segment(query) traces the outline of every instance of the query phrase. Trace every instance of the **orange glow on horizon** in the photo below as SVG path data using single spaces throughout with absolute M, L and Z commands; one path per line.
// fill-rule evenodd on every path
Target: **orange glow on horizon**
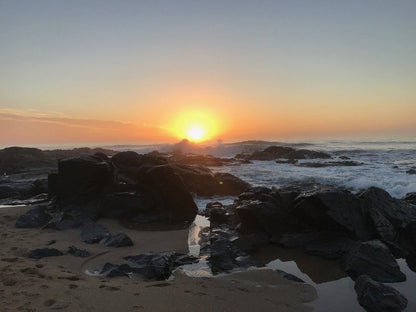
M 179 139 L 187 139 L 194 142 L 200 142 L 213 139 L 215 136 L 219 135 L 219 121 L 218 117 L 214 117 L 213 114 L 207 111 L 194 109 L 194 110 L 185 111 L 180 113 L 174 118 L 174 122 L 170 128 L 175 137 Z

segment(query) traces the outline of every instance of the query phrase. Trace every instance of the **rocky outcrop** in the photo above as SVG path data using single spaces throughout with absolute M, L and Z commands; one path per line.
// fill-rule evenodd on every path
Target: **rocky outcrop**
M 298 150 L 290 147 L 280 146 L 271 146 L 261 151 L 257 151 L 250 155 L 246 155 L 242 154 L 237 155 L 236 158 L 241 158 L 249 160 L 267 160 L 288 159 L 313 159 L 320 158 L 327 159 L 332 157 L 329 154 L 322 152 L 303 149 Z
M 399 312 L 405 309 L 408 302 L 406 298 L 399 292 L 393 288 L 389 286 L 387 286 L 375 281 L 366 275 L 362 275 L 357 278 L 355 285 L 355 288 L 360 305 L 364 307 L 368 312 Z
M 392 198 L 386 191 L 378 188 L 372 187 L 360 193 L 358 196 L 361 202 L 362 211 L 367 215 L 370 225 L 377 234 L 378 238 L 391 247 L 396 254 L 402 256 L 406 256 L 408 252 L 416 247 L 416 206 L 402 200 Z
M 325 163 L 319 162 L 305 162 L 297 164 L 296 165 L 296 166 L 303 167 L 314 168 L 333 167 L 337 167 L 348 166 L 346 167 L 359 166 L 363 164 L 363 163 L 358 162 L 354 161 L 333 161 L 331 162 L 323 162 Z
M 344 263 L 344 269 L 352 278 L 356 278 L 364 273 L 373 279 L 380 282 L 401 282 L 406 280 L 406 276 L 401 272 L 397 262 L 386 245 L 377 240 L 360 243 L 353 248 L 345 258 Z

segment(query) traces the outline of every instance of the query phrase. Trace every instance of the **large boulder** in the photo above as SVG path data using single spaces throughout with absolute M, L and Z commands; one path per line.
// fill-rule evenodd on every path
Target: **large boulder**
M 215 181 L 216 179 L 217 192 L 216 190 L 215 195 L 238 195 L 246 191 L 250 188 L 250 184 L 235 176 L 229 173 L 215 173 L 214 176 Z
M 389 286 L 387 286 L 375 281 L 366 275 L 361 275 L 356 279 L 355 288 L 357 294 L 358 302 L 369 312 L 399 312 L 405 309 L 408 302 L 406 298 L 399 292 L 393 288 Z
M 51 190 L 55 190 L 60 199 L 73 199 L 77 200 L 94 197 L 110 192 L 114 189 L 116 177 L 115 169 L 111 163 L 102 160 L 101 158 L 93 156 L 80 156 L 76 157 L 68 158 L 59 161 L 58 166 L 58 174 L 56 179 L 57 185 L 51 185 Z
M 138 190 L 144 197 L 156 210 L 162 211 L 167 217 L 173 221 L 193 221 L 198 211 L 196 204 L 195 204 L 191 195 L 184 184 L 182 180 L 169 165 L 160 165 L 144 169 L 139 177 L 138 184 Z
M 385 191 L 379 188 L 372 187 L 358 194 L 360 199 L 363 212 L 366 214 L 372 228 L 377 234 L 378 238 L 390 246 L 397 254 L 406 256 L 409 251 L 415 249 L 416 245 L 416 206 L 406 201 L 393 198 Z
M 344 260 L 344 269 L 353 279 L 363 274 L 369 275 L 373 279 L 380 282 L 401 282 L 406 280 L 406 276 L 401 272 L 397 262 L 386 245 L 377 240 L 372 240 L 374 241 L 362 242 L 356 245 L 346 256 Z
M 374 238 L 373 233 L 367 228 L 366 219 L 361 210 L 360 200 L 355 195 L 348 191 L 343 189 L 324 189 L 300 195 L 296 200 L 296 203 L 291 212 L 296 215 L 299 219 L 308 224 L 316 229 L 323 231 L 341 231 L 350 234 L 352 238 L 364 241 Z

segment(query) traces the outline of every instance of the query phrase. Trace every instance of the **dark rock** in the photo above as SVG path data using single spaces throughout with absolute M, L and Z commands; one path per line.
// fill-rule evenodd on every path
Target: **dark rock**
M 36 228 L 41 227 L 47 224 L 51 218 L 51 217 L 46 211 L 47 206 L 38 206 L 36 207 L 31 209 L 19 217 L 16 222 L 15 226 L 19 228 Z
M 365 241 L 374 237 L 373 233 L 367 228 L 365 215 L 362 213 L 360 200 L 353 194 L 347 190 L 339 189 L 324 189 L 301 195 L 297 198 L 296 203 L 291 212 L 296 215 L 299 219 L 313 227 L 322 231 L 333 231 L 346 232 L 354 238 Z
M 296 159 L 279 159 L 274 161 L 277 163 L 280 164 L 295 164 L 299 161 Z
M 162 165 L 160 166 L 153 166 L 142 172 L 139 182 L 143 192 L 144 196 L 148 203 L 153 203 L 156 210 L 163 211 L 166 216 L 173 220 L 184 221 L 193 221 L 198 211 L 197 207 L 193 200 L 192 196 L 186 188 L 180 177 L 176 174 L 170 166 L 166 165 Z
M 399 292 L 393 288 L 382 284 L 373 280 L 367 275 L 362 275 L 357 278 L 355 285 L 355 288 L 360 305 L 364 307 L 368 312 L 399 312 L 405 309 L 408 302 L 406 298 Z
M 62 252 L 54 248 L 38 248 L 40 249 L 35 249 L 31 251 L 28 257 L 34 259 L 40 259 L 45 257 L 58 256 L 62 256 L 63 254 Z
M 116 233 L 116 234 L 106 237 L 99 243 L 101 243 L 108 247 L 122 247 L 131 246 L 134 244 L 133 243 L 130 237 L 129 237 L 124 233 Z
M 56 229 L 57 230 L 65 230 L 82 228 L 83 227 L 94 222 L 97 218 L 95 214 L 91 212 L 85 207 L 85 209 L 81 210 L 73 210 L 59 211 L 55 212 L 52 218 L 47 225 L 47 227 Z
M 372 187 L 358 194 L 361 201 L 362 211 L 366 214 L 372 228 L 380 239 L 391 247 L 400 256 L 405 256 L 411 250 L 416 248 L 416 206 L 405 201 L 393 198 L 385 191 L 378 188 Z M 400 251 L 396 250 L 400 247 Z
M 285 233 L 280 236 L 274 237 L 273 237 L 271 241 L 280 245 L 284 247 L 290 248 L 303 247 L 315 240 L 324 239 L 322 233 L 318 232 L 310 232 L 300 233 L 297 232 L 293 233 Z
M 408 266 L 412 271 L 416 272 L 416 252 L 414 251 L 415 252 L 410 253 L 408 257 L 406 258 L 406 262 Z
M 411 204 L 416 205 L 416 192 L 411 192 L 413 193 L 409 193 L 405 195 L 402 199 L 403 200 Z
M 131 151 L 123 151 L 125 152 L 120 152 L 115 155 L 111 158 L 112 162 L 121 170 L 125 170 L 129 168 L 134 167 L 138 168 L 144 166 L 151 166 L 166 165 L 167 161 L 165 158 L 161 157 L 159 153 L 139 154 L 135 152 Z
M 416 169 L 413 168 L 408 170 L 405 172 L 408 174 L 416 174 Z
M 215 191 L 215 195 L 238 195 L 246 191 L 250 188 L 250 184 L 231 174 L 227 173 L 216 173 L 215 172 L 214 177 L 217 182 L 217 190 Z
M 59 161 L 58 168 L 57 187 L 53 186 L 52 188 L 57 190 L 57 195 L 62 199 L 83 199 L 104 194 L 114 189 L 115 181 L 115 170 L 109 162 L 104 161 L 97 157 L 91 156 L 77 156 L 79 157 L 67 158 Z
M 51 240 L 47 242 L 46 245 L 50 246 L 51 245 L 55 244 L 56 242 L 56 240 Z
M 350 160 L 350 158 L 346 156 L 340 156 L 339 158 L 343 160 Z
M 132 271 L 132 269 L 127 264 L 117 265 L 109 263 L 105 263 L 99 272 L 100 275 L 104 275 L 107 277 L 116 277 L 129 276 L 129 275 Z
M 313 255 L 320 256 L 324 258 L 334 260 L 343 258 L 355 245 L 357 243 L 350 239 L 343 233 L 326 233 L 325 238 L 318 239 L 309 243 L 305 247 L 305 252 Z
M 68 249 L 68 253 L 76 257 L 90 257 L 91 255 L 91 253 L 84 249 L 80 249 L 74 246 L 70 246 Z
M 364 274 L 368 275 L 375 280 L 381 282 L 401 282 L 406 280 L 406 276 L 401 272 L 398 264 L 386 245 L 376 240 L 372 241 L 364 242 L 358 244 L 349 252 L 344 261 L 344 269 L 352 278 L 356 278 L 360 275 Z
M 90 244 L 97 243 L 104 239 L 109 237 L 111 235 L 110 234 L 107 228 L 100 224 L 96 223 L 90 223 L 92 224 L 88 224 L 82 229 L 81 234 L 81 238 L 83 242 Z
M 175 262 L 180 254 L 175 253 L 171 252 L 165 252 L 161 253 L 146 253 L 136 256 L 130 256 L 123 258 L 128 261 L 128 264 L 131 268 L 132 272 L 139 275 L 146 280 L 164 280 L 168 278 L 171 274 L 172 270 L 175 266 Z
M 275 270 L 281 277 L 286 279 L 289 280 L 300 283 L 304 283 L 306 282 L 296 276 L 292 274 L 286 272 L 282 270 L 276 269 L 278 270 Z
M 99 215 L 102 217 L 124 219 L 128 219 L 147 212 L 152 212 L 153 208 L 148 206 L 144 198 L 135 194 L 127 193 L 114 193 L 105 195 L 99 204 Z

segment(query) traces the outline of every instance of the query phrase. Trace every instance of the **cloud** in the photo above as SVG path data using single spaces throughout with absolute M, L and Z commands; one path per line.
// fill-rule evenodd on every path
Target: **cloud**
M 0 139 L 1 144 L 39 143 L 70 142 L 141 142 L 146 143 L 160 141 L 169 141 L 173 137 L 162 127 L 145 124 L 141 125 L 129 122 L 107 120 L 89 119 L 73 118 L 58 112 L 41 112 L 34 110 L 20 110 L 4 108 L 0 110 L 0 130 L 3 134 Z

